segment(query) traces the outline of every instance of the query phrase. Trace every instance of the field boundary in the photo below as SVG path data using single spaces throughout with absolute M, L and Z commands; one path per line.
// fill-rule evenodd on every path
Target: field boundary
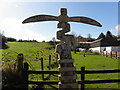
M 112 58 L 119 59 L 120 59 L 120 52 L 110 51 L 111 52 L 106 51 L 102 51 L 101 50 L 100 55 Z
M 81 80 L 76 82 L 79 84 L 81 84 L 81 90 L 85 90 L 85 84 L 89 84 L 104 83 L 120 83 L 120 79 L 116 79 L 102 80 L 85 80 L 85 75 L 88 74 L 104 73 L 120 73 L 120 69 L 108 70 L 85 70 L 85 67 L 81 67 L 81 70 L 80 71 L 76 71 L 77 74 L 81 74 L 80 75 Z M 36 71 L 28 70 L 29 66 L 27 62 L 25 64 L 24 62 L 23 72 L 22 76 L 23 74 L 24 84 L 25 88 L 28 89 L 28 85 L 31 84 L 46 85 L 44 84 L 50 85 L 48 84 L 57 85 L 59 81 L 52 81 L 48 80 L 36 81 L 29 81 L 28 78 L 29 74 L 43 74 L 41 75 L 48 74 L 52 74 L 50 75 L 55 74 L 59 74 L 59 71 Z

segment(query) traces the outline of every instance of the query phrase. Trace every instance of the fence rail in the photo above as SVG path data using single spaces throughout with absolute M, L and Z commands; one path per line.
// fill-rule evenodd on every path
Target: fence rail
M 120 73 L 120 69 L 115 69 L 111 70 L 88 70 L 90 71 L 86 70 L 83 72 L 86 74 L 90 74 L 103 73 Z M 59 71 L 34 71 L 30 70 L 29 69 L 28 74 L 59 74 Z M 75 71 L 77 74 L 81 74 L 81 71 Z
M 85 70 L 85 67 L 81 67 L 81 71 L 76 71 L 77 74 L 81 74 L 80 77 L 81 75 L 81 80 L 76 82 L 79 84 L 81 84 L 81 90 L 84 90 L 85 88 L 85 84 L 89 84 L 104 83 L 116 83 L 120 82 L 120 79 L 116 79 L 104 80 L 85 80 L 85 75 L 88 74 L 104 73 L 120 73 L 120 69 L 108 70 Z M 49 80 L 50 81 L 45 80 L 47 81 L 42 80 L 44 81 L 29 81 L 28 79 L 28 75 L 31 74 L 43 74 L 41 75 L 46 74 L 59 74 L 59 71 L 36 71 L 28 70 L 28 63 L 24 63 L 23 76 L 25 81 L 23 82 L 26 84 L 24 84 L 26 88 L 28 88 L 28 84 L 39 84 L 37 85 L 44 84 L 49 84 L 47 85 L 52 84 L 57 85 L 59 81 L 51 81 Z
M 101 51 L 100 54 L 101 55 L 108 57 L 115 58 L 116 59 L 120 59 L 120 52 L 110 51 L 112 52 L 105 51 Z

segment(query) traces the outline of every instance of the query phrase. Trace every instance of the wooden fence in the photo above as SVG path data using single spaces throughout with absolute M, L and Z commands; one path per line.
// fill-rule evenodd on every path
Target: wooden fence
M 90 84 L 105 83 L 116 83 L 120 82 L 120 79 L 116 79 L 104 80 L 85 80 L 85 75 L 88 74 L 96 74 L 101 73 L 99 74 L 106 73 L 120 73 L 120 69 L 110 70 L 85 70 L 85 67 L 81 67 L 81 70 L 80 71 L 76 71 L 77 74 L 81 74 L 80 75 L 81 80 L 76 82 L 79 84 L 81 84 L 81 90 L 85 90 L 85 84 Z M 54 84 L 52 85 L 57 85 L 59 81 L 49 81 L 51 80 L 47 81 L 49 80 L 43 81 L 45 80 L 39 81 L 29 81 L 28 78 L 29 78 L 28 75 L 31 74 L 43 74 L 41 75 L 48 74 L 52 74 L 50 75 L 55 74 L 59 74 L 59 71 L 36 71 L 28 70 L 29 66 L 28 63 L 24 63 L 23 73 L 22 76 L 23 74 L 24 84 L 25 88 L 28 90 L 28 85 L 31 84 L 45 85 L 45 84 L 49 85 Z
M 101 55 L 112 58 L 119 59 L 120 59 L 120 52 L 110 51 L 112 52 L 105 51 L 101 51 L 100 54 Z
M 19 55 L 18 53 L 17 60 L 17 71 L 20 72 L 22 71 L 20 70 L 24 70 L 23 69 L 24 56 L 21 52 Z M 52 61 L 52 56 L 50 54 L 48 60 L 48 66 L 47 67 L 50 71 L 51 69 L 52 68 L 56 66 L 57 68 L 58 66 L 58 53 L 55 57 L 56 61 L 55 59 L 54 63 L 52 63 L 51 59 Z M 42 58 L 39 59 L 40 62 L 41 70 L 44 70 L 44 59 Z M 53 66 L 53 65 L 54 65 L 55 66 Z M 43 75 L 43 77 L 44 77 L 44 76 Z

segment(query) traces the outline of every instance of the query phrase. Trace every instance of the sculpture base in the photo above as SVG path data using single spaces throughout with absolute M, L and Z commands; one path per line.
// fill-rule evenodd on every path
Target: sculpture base
M 60 75 L 58 77 L 60 81 L 59 84 L 59 90 L 67 90 L 65 89 L 70 90 L 78 90 L 78 85 L 76 81 L 77 76 L 75 72 L 76 70 L 76 69 L 73 64 L 74 60 L 72 59 L 60 59 L 59 62 L 59 66 L 60 64 L 59 69 Z
M 60 81 L 58 85 L 59 85 L 59 90 L 78 90 L 78 84 L 76 83 L 74 83 L 62 84 Z

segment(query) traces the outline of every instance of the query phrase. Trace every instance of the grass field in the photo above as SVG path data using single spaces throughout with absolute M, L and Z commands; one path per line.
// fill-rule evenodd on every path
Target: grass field
M 48 70 L 47 65 L 48 67 L 48 56 L 51 55 L 52 55 L 52 62 L 53 64 L 56 60 L 55 56 L 56 56 L 55 50 L 52 48 L 53 49 L 48 49 L 49 47 L 53 47 L 47 43 L 43 43 L 29 42 L 8 42 L 7 44 L 10 48 L 3 50 L 2 51 L 2 63 L 3 67 L 5 67 L 7 63 L 11 63 L 16 62 L 17 56 L 17 54 L 22 53 L 24 54 L 24 61 L 27 61 L 29 63 L 30 67 L 29 69 L 36 70 L 40 70 L 40 60 L 39 60 L 42 56 L 44 59 L 44 70 Z M 120 61 L 116 59 L 112 59 L 104 56 L 96 55 L 87 55 L 84 57 L 81 52 L 77 52 L 77 54 L 74 54 L 74 52 L 72 52 L 73 58 L 75 60 L 74 64 L 76 68 L 76 70 L 80 70 L 81 67 L 85 67 L 87 71 L 88 70 L 105 70 L 114 69 L 118 69 L 118 64 Z M 86 75 L 86 80 L 92 80 L 109 79 L 118 79 L 118 75 L 117 73 L 115 74 L 94 74 Z M 109 83 L 107 84 L 88 84 L 84 86 L 87 88 L 118 88 L 118 84 L 116 83 Z M 39 80 L 41 79 L 41 75 L 36 75 L 38 76 L 32 75 L 30 76 L 30 80 Z M 58 80 L 58 78 L 53 76 L 51 76 L 50 80 Z M 78 75 L 77 78 L 77 80 L 80 80 L 80 75 Z M 57 66 L 56 68 L 51 69 L 53 70 L 58 70 Z
M 83 54 L 82 56 L 80 52 L 76 53 L 78 54 L 73 54 L 73 57 L 75 61 L 74 65 L 75 64 L 77 70 L 80 70 L 80 67 L 85 67 L 87 71 L 88 70 L 105 70 L 114 69 L 118 69 L 118 66 L 119 60 L 115 59 L 112 59 L 104 56 L 96 55 L 86 55 L 84 58 Z M 118 79 L 118 74 L 116 73 L 114 74 L 111 73 L 107 74 L 87 74 L 86 76 L 86 80 L 102 80 L 107 79 L 105 80 L 110 79 Z M 93 84 L 89 85 L 91 84 L 86 84 L 86 88 L 118 88 L 118 84 L 116 83 L 110 83 L 106 84 L 104 83 L 102 84 Z M 80 78 L 79 79 L 80 81 Z

